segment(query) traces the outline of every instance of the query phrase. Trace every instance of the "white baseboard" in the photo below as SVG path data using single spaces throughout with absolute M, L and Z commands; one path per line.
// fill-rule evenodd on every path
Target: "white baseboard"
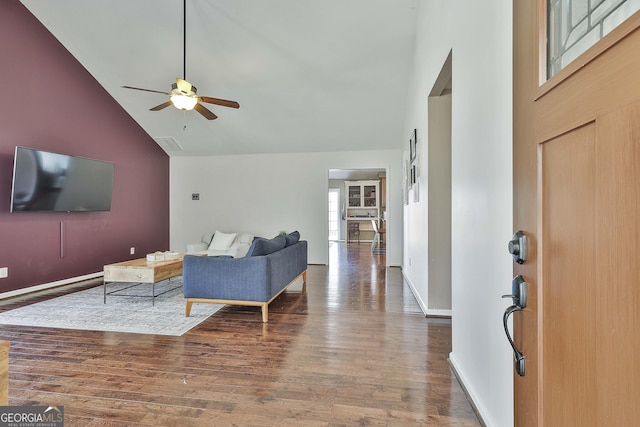
M 100 277 L 104 276 L 102 271 L 96 273 L 65 279 L 59 281 L 42 284 L 16 290 L 0 293 L 0 299 L 4 299 L 13 297 L 25 294 L 48 289 L 69 284 Z
M 464 371 L 457 362 L 452 351 L 449 355 L 449 363 L 454 374 L 458 380 L 462 387 L 482 425 L 486 427 L 492 427 L 496 426 L 489 415 L 485 407 L 480 403 L 481 401 L 478 397 L 465 374 Z
M 427 311 L 426 316 L 441 317 L 452 317 L 452 310 L 450 309 L 427 309 Z
M 418 303 L 425 316 L 427 316 L 427 308 L 425 303 L 421 298 L 419 294 L 416 290 L 413 284 L 409 278 L 405 275 L 404 271 L 403 269 L 402 274 L 404 279 L 407 283 Z
M 435 317 L 452 317 L 452 309 L 429 309 L 426 304 L 422 299 L 409 278 L 405 275 L 403 270 L 402 274 L 404 279 L 407 283 L 418 303 L 422 311 L 426 317 L 432 316 Z

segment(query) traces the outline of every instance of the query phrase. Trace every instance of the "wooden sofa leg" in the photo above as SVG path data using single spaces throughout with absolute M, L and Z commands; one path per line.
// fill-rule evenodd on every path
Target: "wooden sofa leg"
M 190 315 L 190 313 L 192 306 L 192 301 L 188 300 L 186 300 L 185 315 L 187 317 L 191 316 Z
M 305 270 L 302 274 L 303 281 L 303 285 L 302 290 L 304 293 L 306 290 L 307 274 L 307 270 Z
M 267 305 L 266 303 L 262 305 L 262 319 L 264 323 L 267 323 L 268 321 L 268 303 Z

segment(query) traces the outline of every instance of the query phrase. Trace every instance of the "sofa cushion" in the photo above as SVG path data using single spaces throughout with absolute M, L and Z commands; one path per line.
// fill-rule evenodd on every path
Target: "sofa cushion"
M 286 243 L 286 247 L 287 247 L 299 241 L 300 237 L 300 233 L 297 231 L 295 231 L 285 235 Z
M 216 230 L 216 231 L 210 244 L 208 249 L 210 250 L 223 251 L 227 250 L 231 246 L 233 242 L 236 237 L 236 233 L 227 234 Z
M 267 255 L 274 252 L 284 248 L 286 244 L 286 240 L 284 236 L 277 236 L 272 239 L 258 238 L 254 239 L 254 240 L 246 255 L 247 256 L 258 256 Z
M 238 256 L 237 255 L 239 248 L 239 244 L 238 244 L 233 243 L 230 247 L 225 250 L 217 250 L 209 249 L 205 251 L 204 251 L 200 253 L 209 256 L 229 256 L 234 258 Z

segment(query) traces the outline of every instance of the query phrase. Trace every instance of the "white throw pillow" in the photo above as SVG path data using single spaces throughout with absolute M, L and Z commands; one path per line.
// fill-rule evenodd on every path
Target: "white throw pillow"
M 243 244 L 247 244 L 249 245 L 252 243 L 254 236 L 248 233 L 244 233 L 239 236 L 238 242 Z
M 228 249 L 231 245 L 236 237 L 236 233 L 229 234 L 221 232 L 217 230 L 216 231 L 208 249 L 211 250 L 220 250 L 224 251 Z
M 235 254 L 235 258 L 240 258 L 245 257 L 250 247 L 250 245 L 246 243 L 240 243 L 239 245 L 238 243 L 237 253 Z

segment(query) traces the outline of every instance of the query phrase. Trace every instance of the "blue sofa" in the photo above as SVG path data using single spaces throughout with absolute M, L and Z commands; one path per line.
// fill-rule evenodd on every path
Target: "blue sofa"
M 290 233 L 286 236 L 278 236 L 273 239 L 255 238 L 246 256 L 241 258 L 200 256 L 194 255 L 185 255 L 183 261 L 183 287 L 186 300 L 186 315 L 188 318 L 193 303 L 208 303 L 256 306 L 262 307 L 262 321 L 268 323 L 268 305 L 301 276 L 303 280 L 303 291 L 306 290 L 307 250 L 307 241 L 299 240 L 299 234 Z

